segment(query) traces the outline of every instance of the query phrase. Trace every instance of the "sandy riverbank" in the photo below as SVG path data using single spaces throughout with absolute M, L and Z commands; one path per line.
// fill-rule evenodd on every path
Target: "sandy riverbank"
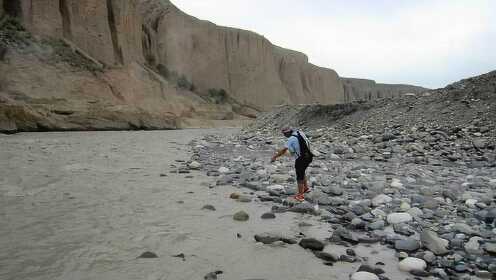
M 297 234 L 301 232 L 309 236 L 324 238 L 329 236 L 329 226 L 318 222 L 318 217 L 292 213 L 278 214 L 275 220 L 261 220 L 260 216 L 271 209 L 271 204 L 259 202 L 242 203 L 229 199 L 229 193 L 241 190 L 231 186 L 208 188 L 212 180 L 199 172 L 184 174 L 173 173 L 176 160 L 187 160 L 190 156 L 188 142 L 207 133 L 229 134 L 237 131 L 232 129 L 141 132 L 97 132 L 25 133 L 0 137 L 0 248 L 0 279 L 201 279 L 209 272 L 220 270 L 224 272 L 218 279 L 348 279 L 348 274 L 355 271 L 360 264 L 344 264 L 332 267 L 325 266 L 309 252 L 296 245 L 274 247 L 257 244 L 253 239 L 254 234 L 265 232 L 280 232 L 286 234 Z M 392 260 L 394 252 L 381 250 L 379 254 L 371 254 L 374 248 L 357 247 L 356 251 L 362 256 L 370 256 L 370 262 Z M 249 222 L 234 222 L 231 214 L 242 209 L 250 214 Z M 389 276 L 397 275 L 397 279 L 407 278 L 397 273 L 395 261 L 384 268 Z M 142 259 L 136 258 L 145 251 L 152 251 L 159 256 L 155 259 Z M 201 210 L 204 204 L 215 205 L 216 211 Z M 301 221 L 314 224 L 310 227 L 299 227 Z M 183 253 L 185 260 L 173 256 Z M 336 247 L 325 250 L 346 250 Z

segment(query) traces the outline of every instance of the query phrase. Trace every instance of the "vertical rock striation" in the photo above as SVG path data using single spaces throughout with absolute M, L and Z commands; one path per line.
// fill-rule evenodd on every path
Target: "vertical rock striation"
M 268 109 L 273 105 L 303 103 L 322 103 L 327 104 L 344 102 L 343 87 L 335 71 L 310 64 L 304 54 L 274 46 L 270 41 L 255 33 L 243 30 L 221 27 L 206 21 L 199 20 L 182 12 L 169 1 L 149 0 L 96 1 L 92 0 L 22 0 L 22 18 L 29 30 L 36 34 L 63 38 L 107 66 L 127 65 L 134 62 L 146 64 L 154 68 L 160 67 L 179 75 L 183 75 L 194 84 L 198 92 L 207 92 L 211 88 L 224 89 L 238 102 L 261 110 Z
M 409 85 L 395 84 L 383 84 L 377 83 L 373 80 L 352 78 L 346 78 L 342 77 L 341 80 L 343 85 L 344 95 L 344 102 L 363 101 L 375 99 L 379 98 L 396 97 L 406 93 L 413 93 L 417 94 L 428 90 L 428 89 L 421 87 Z
M 269 110 L 275 105 L 308 103 L 333 104 L 398 95 L 405 86 L 375 84 L 375 81 L 340 78 L 335 71 L 311 64 L 305 54 L 275 46 L 261 35 L 248 31 L 224 27 L 187 15 L 167 0 L 0 0 L 0 13 L 20 18 L 25 28 L 34 35 L 36 47 L 22 50 L 11 44 L 5 61 L 0 61 L 0 109 L 15 105 L 36 117 L 32 125 L 23 126 L 23 121 L 12 114 L 3 114 L 6 123 L 28 130 L 35 130 L 37 126 L 47 130 L 59 128 L 68 129 L 127 127 L 175 128 L 184 119 L 232 119 L 235 114 L 253 117 L 255 111 Z M 61 44 L 58 39 L 63 40 L 71 49 L 56 53 Z M 56 39 L 56 46 L 41 46 L 47 38 Z M 208 99 L 211 92 L 224 93 L 219 99 Z M 87 68 L 88 63 L 98 65 L 98 72 Z M 83 62 L 74 59 L 74 55 L 84 57 Z

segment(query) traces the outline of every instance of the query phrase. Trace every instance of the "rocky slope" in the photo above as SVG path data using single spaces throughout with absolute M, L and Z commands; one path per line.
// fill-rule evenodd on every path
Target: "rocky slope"
M 1 46 L 3 53 L 0 62 L 2 81 L 0 92 L 2 99 L 2 131 L 89 129 L 177 128 L 208 120 L 242 119 L 253 116 L 257 111 L 270 109 L 273 105 L 310 103 L 331 104 L 341 103 L 360 98 L 351 96 L 335 71 L 310 64 L 306 55 L 275 46 L 263 37 L 252 32 L 237 29 L 221 27 L 209 22 L 199 20 L 184 13 L 167 0 L 80 1 L 68 0 L 13 0 L 1 2 L 2 13 L 18 18 L 28 33 L 17 27 L 11 28 L 11 18 L 2 17 Z M 375 89 L 374 97 L 397 95 L 404 90 L 392 85 L 393 90 Z M 363 90 L 354 95 L 363 96 L 369 94 Z
M 184 168 L 201 168 L 210 176 L 217 176 L 217 185 L 234 185 L 244 189 L 245 194 L 232 197 L 253 196 L 257 202 L 273 201 L 272 214 L 291 212 L 320 215 L 322 222 L 333 227 L 327 238 L 319 238 L 315 236 L 289 235 L 293 240 L 288 242 L 279 235 L 261 232 L 253 238 L 267 245 L 281 241 L 311 250 L 317 258 L 336 269 L 350 262 L 363 264 L 350 279 L 400 279 L 385 272 L 384 268 L 393 265 L 413 276 L 434 279 L 495 279 L 496 271 L 496 195 L 496 71 L 461 81 L 442 89 L 418 95 L 412 94 L 389 101 L 323 106 L 285 106 L 263 116 L 239 135 L 230 138 L 211 136 L 191 144 L 195 154 Z M 269 163 L 270 156 L 285 143 L 279 128 L 288 125 L 302 128 L 309 136 L 315 157 L 307 173 L 313 191 L 305 195 L 306 201 L 298 204 L 291 196 L 296 192 L 292 159 L 282 159 L 274 163 Z M 396 251 L 397 263 L 384 261 L 371 263 L 362 247 L 371 244 L 380 244 Z M 342 255 L 324 248 L 344 247 L 347 253 Z

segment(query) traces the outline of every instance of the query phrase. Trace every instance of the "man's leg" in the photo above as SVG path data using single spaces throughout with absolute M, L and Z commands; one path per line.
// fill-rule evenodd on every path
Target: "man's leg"
M 297 186 L 298 184 L 298 194 L 304 194 L 305 185 L 304 181 L 298 181 Z
M 309 191 L 310 190 L 308 186 L 307 179 L 307 178 L 305 175 L 303 182 L 303 192 L 305 193 Z
M 310 190 L 308 186 L 307 178 L 306 174 L 306 170 L 312 161 L 312 159 L 311 159 L 307 162 L 305 162 L 305 164 L 303 172 L 304 177 L 303 181 L 304 185 L 304 193 L 309 192 Z

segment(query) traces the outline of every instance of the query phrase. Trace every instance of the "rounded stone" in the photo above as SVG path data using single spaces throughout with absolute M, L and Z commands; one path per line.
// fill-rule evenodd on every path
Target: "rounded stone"
M 216 208 L 212 205 L 205 205 L 201 208 L 204 210 L 216 211 Z
M 400 270 L 405 272 L 416 271 L 422 271 L 426 269 L 427 265 L 425 261 L 421 259 L 411 257 L 407 257 L 399 263 L 399 268 Z
M 406 223 L 412 221 L 413 219 L 411 215 L 407 213 L 392 213 L 387 216 L 387 222 L 390 224 Z
M 237 221 L 247 221 L 249 219 L 249 215 L 245 212 L 244 211 L 240 211 L 238 212 L 233 215 L 233 219 Z
M 353 280 L 379 280 L 379 277 L 376 275 L 372 273 L 363 271 L 361 271 L 353 274 L 350 279 Z
M 379 194 L 381 195 L 378 195 L 372 199 L 372 205 L 377 207 L 378 206 L 392 202 L 392 198 L 390 196 L 383 194 Z
M 218 170 L 218 172 L 224 174 L 229 172 L 230 170 L 228 168 L 224 167 L 220 167 Z
M 263 219 L 275 219 L 276 217 L 274 213 L 268 212 L 269 213 L 265 213 L 260 217 Z
M 323 242 L 313 238 L 305 238 L 300 241 L 299 245 L 304 248 L 318 251 L 322 251 L 324 249 L 325 245 Z
M 201 168 L 201 164 L 199 162 L 195 161 L 194 161 L 190 163 L 189 166 L 190 169 L 197 170 Z

